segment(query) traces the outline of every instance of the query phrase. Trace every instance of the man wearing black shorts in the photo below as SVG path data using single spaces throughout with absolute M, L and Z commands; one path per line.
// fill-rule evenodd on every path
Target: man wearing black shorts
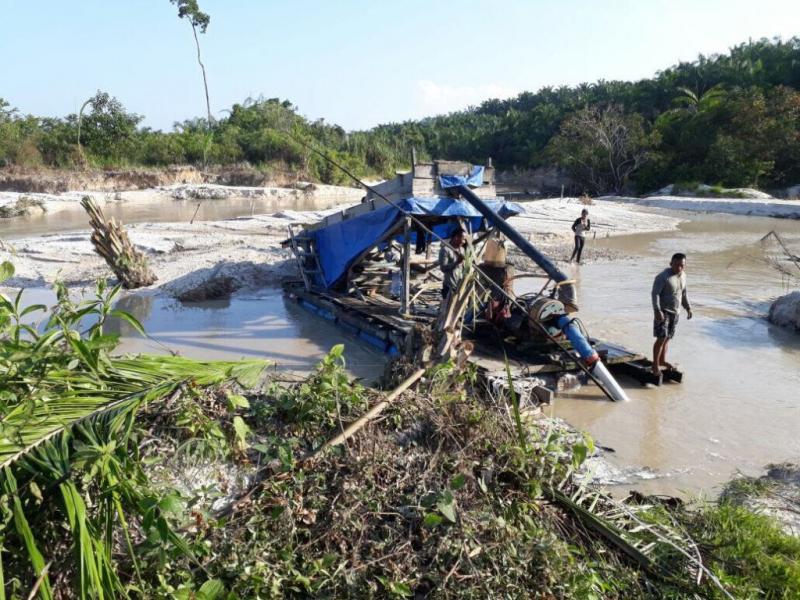
M 653 365 L 652 369 L 655 374 L 660 374 L 662 367 L 673 368 L 670 364 L 666 362 L 666 354 L 669 342 L 674 336 L 679 317 L 679 310 L 681 306 L 687 310 L 687 320 L 692 318 L 691 306 L 688 300 L 685 270 L 686 264 L 686 256 L 681 253 L 676 253 L 672 257 L 669 267 L 657 275 L 653 284 L 651 295 L 654 317 L 653 334 L 656 339 L 653 350 Z

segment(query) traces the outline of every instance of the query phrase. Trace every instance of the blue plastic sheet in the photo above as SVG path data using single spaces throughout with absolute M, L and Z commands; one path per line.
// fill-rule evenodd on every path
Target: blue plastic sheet
M 444 175 L 439 177 L 440 186 L 444 189 L 452 188 L 458 186 L 479 187 L 483 185 L 484 167 L 476 164 L 468 176 Z
M 325 287 L 330 288 L 336 285 L 345 274 L 355 259 L 365 251 L 379 242 L 397 223 L 406 213 L 422 216 L 455 217 L 467 220 L 472 231 L 484 230 L 484 219 L 472 205 L 459 199 L 435 197 L 433 198 L 411 198 L 396 202 L 398 207 L 386 206 L 312 232 L 322 271 L 322 281 Z M 522 208 L 517 204 L 498 200 L 486 201 L 490 209 L 504 219 L 522 212 Z M 457 223 L 451 222 L 436 225 L 433 229 L 436 234 L 445 238 L 449 237 Z

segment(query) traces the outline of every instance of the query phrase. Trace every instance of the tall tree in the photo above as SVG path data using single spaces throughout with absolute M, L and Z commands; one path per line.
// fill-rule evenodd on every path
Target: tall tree
M 197 0 L 169 0 L 178 7 L 178 15 L 181 19 L 186 18 L 190 22 L 197 51 L 197 60 L 202 72 L 207 110 L 208 127 L 211 127 L 212 119 L 207 81 L 207 76 L 205 67 L 202 61 L 198 33 L 198 28 L 201 34 L 205 33 L 210 22 L 210 16 L 200 10 Z
M 619 193 L 623 191 L 631 174 L 639 168 L 647 157 L 652 141 L 646 133 L 641 115 L 627 114 L 618 106 L 613 105 L 605 108 L 590 106 L 569 115 L 563 122 L 559 132 L 550 142 L 549 152 L 557 162 L 568 169 L 576 180 L 594 193 L 614 192 Z

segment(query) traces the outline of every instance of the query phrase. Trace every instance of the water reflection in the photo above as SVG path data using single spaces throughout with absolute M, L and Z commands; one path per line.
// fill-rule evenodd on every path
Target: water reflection
M 141 320 L 152 340 L 142 339 L 127 323 L 116 324 L 123 337 L 120 350 L 126 352 L 163 352 L 167 349 L 190 357 L 220 359 L 262 358 L 276 362 L 280 368 L 308 371 L 337 343 L 345 343 L 345 357 L 350 371 L 358 376 L 372 381 L 382 373 L 385 358 L 382 352 L 375 350 L 330 324 L 309 314 L 292 302 L 285 300 L 279 289 L 268 289 L 259 294 L 248 296 L 234 296 L 230 299 L 187 303 L 160 297 L 148 297 L 145 301 L 135 300 L 123 306 Z

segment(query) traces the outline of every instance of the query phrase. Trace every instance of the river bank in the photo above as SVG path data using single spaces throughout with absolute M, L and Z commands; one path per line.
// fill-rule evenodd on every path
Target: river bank
M 168 215 L 177 208 L 187 216 L 209 192 L 243 192 L 250 195 L 237 205 L 244 216 L 190 222 L 134 223 L 126 227 L 134 244 L 146 254 L 159 279 L 152 288 L 179 298 L 209 279 L 227 279 L 231 281 L 231 291 L 252 289 L 280 283 L 281 278 L 295 273 L 290 251 L 279 246 L 287 238 L 287 226 L 313 222 L 342 208 L 341 198 L 345 191 L 332 198 L 327 188 L 317 188 L 315 204 L 334 206 L 325 210 L 282 210 L 268 214 L 249 214 L 248 198 L 261 198 L 263 188 L 224 188 L 204 186 L 183 186 L 174 188 L 129 193 L 146 198 L 116 205 L 125 221 L 125 214 L 144 204 L 146 214 Z M 60 200 L 61 212 L 53 218 L 27 217 L 6 220 L 13 226 L 4 241 L 9 257 L 12 249 L 18 273 L 6 285 L 18 287 L 48 286 L 58 279 L 72 287 L 83 288 L 91 286 L 98 277 L 108 276 L 108 268 L 92 247 L 86 225 L 79 227 L 80 220 L 87 221 L 83 210 L 76 206 L 80 194 L 76 193 L 69 199 Z M 525 212 L 509 221 L 520 231 L 545 249 L 553 247 L 564 253 L 572 236 L 570 225 L 584 206 L 576 199 L 553 199 L 522 204 Z M 677 227 L 681 219 L 611 202 L 589 206 L 594 226 L 593 239 L 647 232 L 667 231 Z M 56 231 L 21 237 L 20 232 L 49 221 Z M 204 199 L 200 207 L 210 210 L 233 201 L 231 197 Z M 75 227 L 76 231 L 58 232 L 66 223 Z M 293 194 L 284 201 L 291 205 Z
M 367 389 L 346 375 L 342 345 L 335 345 L 307 378 L 287 378 L 261 360 L 225 363 L 192 361 L 180 357 L 120 356 L 113 337 L 97 344 L 113 305 L 106 287 L 90 311 L 99 318 L 86 330 L 68 297 L 60 296 L 53 320 L 42 306 L 44 329 L 21 336 L 17 308 L 0 302 L 0 355 L 15 359 L 14 369 L 0 369 L 7 408 L 2 443 L 1 505 L 10 525 L 3 533 L 3 582 L 18 596 L 127 595 L 133 588 L 144 597 L 361 597 L 482 597 L 619 597 L 724 598 L 800 591 L 800 542 L 781 532 L 772 520 L 730 503 L 690 505 L 632 493 L 624 502 L 582 485 L 572 477 L 594 445 L 588 437 L 568 438 L 519 412 L 505 395 L 493 394 L 450 362 L 397 377 L 391 393 Z
M 635 205 L 666 209 L 697 212 L 716 213 L 791 219 L 795 220 L 800 219 L 800 200 L 784 200 L 773 198 L 717 198 L 695 197 L 664 195 L 655 195 L 642 198 L 630 197 L 608 197 L 617 202 L 627 202 Z

